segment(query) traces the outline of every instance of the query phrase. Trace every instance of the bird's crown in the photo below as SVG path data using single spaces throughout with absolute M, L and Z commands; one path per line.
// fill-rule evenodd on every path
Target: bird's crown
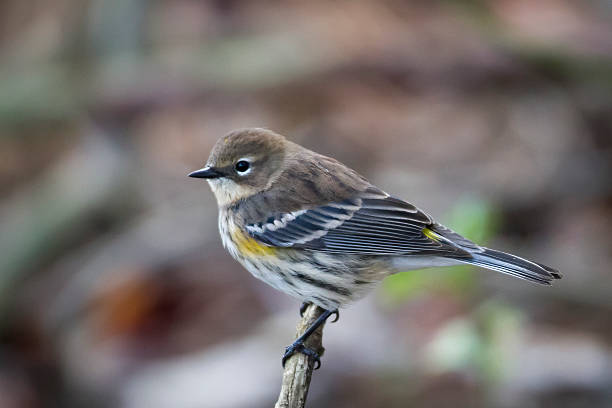
M 219 139 L 214 146 L 207 162 L 207 165 L 217 167 L 225 167 L 229 165 L 233 165 L 239 160 L 244 158 L 255 161 L 265 156 L 277 154 L 281 154 L 285 148 L 287 141 L 284 136 L 263 128 L 248 128 L 233 131 Z

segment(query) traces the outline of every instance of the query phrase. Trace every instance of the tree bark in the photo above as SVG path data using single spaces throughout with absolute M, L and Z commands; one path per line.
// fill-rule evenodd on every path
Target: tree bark
M 280 394 L 275 406 L 275 408 L 304 408 L 309 389 L 314 366 L 314 361 L 307 356 L 301 353 L 296 353 L 287 360 L 284 369 Z M 297 327 L 297 331 L 296 338 L 303 334 L 316 320 L 324 311 L 324 310 L 311 303 L 304 313 L 302 318 Z M 324 350 L 322 344 L 322 337 L 323 323 L 305 342 L 305 346 L 316 351 L 322 357 Z

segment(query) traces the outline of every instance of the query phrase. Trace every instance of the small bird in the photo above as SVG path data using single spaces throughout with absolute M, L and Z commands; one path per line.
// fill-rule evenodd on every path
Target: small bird
M 296 351 L 311 356 L 320 367 L 319 355 L 303 345 L 305 339 L 332 314 L 338 315 L 338 308 L 359 299 L 387 276 L 397 272 L 428 267 L 469 264 L 500 272 L 539 284 L 550 285 L 552 280 L 561 278 L 559 272 L 553 268 L 506 253 L 480 246 L 435 221 L 420 209 L 379 189 L 353 170 L 334 159 L 311 151 L 267 129 L 252 128 L 233 131 L 217 141 L 204 168 L 190 173 L 189 177 L 206 178 L 217 200 L 219 211 L 219 229 L 224 246 L 251 274 L 277 289 L 303 301 L 305 305 L 313 303 L 326 310 L 306 333 L 286 348 L 282 363 Z

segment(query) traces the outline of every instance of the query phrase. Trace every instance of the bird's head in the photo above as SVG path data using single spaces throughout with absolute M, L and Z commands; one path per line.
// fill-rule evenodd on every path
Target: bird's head
M 236 130 L 219 139 L 216 143 L 204 167 L 189 174 L 189 177 L 202 178 L 207 179 L 216 198 L 219 206 L 227 206 L 237 201 L 267 189 L 283 170 L 283 164 L 289 142 L 282 136 L 266 129 L 254 128 Z

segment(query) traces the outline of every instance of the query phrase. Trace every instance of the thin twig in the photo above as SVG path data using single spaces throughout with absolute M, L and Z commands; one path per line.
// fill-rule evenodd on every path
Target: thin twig
M 283 375 L 280 394 L 277 402 L 274 408 L 304 408 L 310 384 L 314 366 L 312 359 L 301 353 L 296 353 L 286 361 Z M 311 303 L 304 313 L 302 320 L 298 323 L 296 338 L 303 334 L 315 321 L 324 311 L 324 310 Z M 322 345 L 322 330 L 324 325 L 321 325 L 305 342 L 305 346 L 316 351 L 322 356 L 324 349 Z

